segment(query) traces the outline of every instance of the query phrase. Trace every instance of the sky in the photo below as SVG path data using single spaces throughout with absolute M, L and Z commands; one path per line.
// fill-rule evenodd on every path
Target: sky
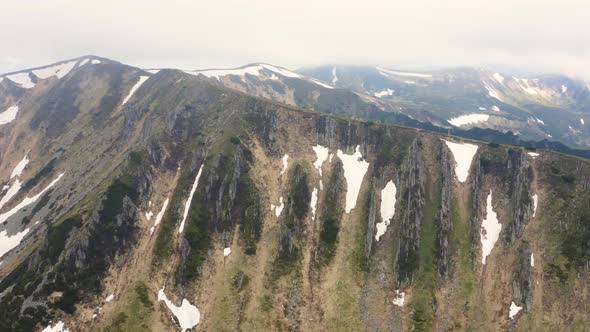
M 266 62 L 294 69 L 299 67 L 329 64 L 352 64 L 377 65 L 398 68 L 422 68 L 464 66 L 517 69 L 523 71 L 561 73 L 590 80 L 590 0 L 444 0 L 367 0 L 359 1 L 337 0 L 185 0 L 156 1 L 152 0 L 103 0 L 97 1 L 75 0 L 32 0 L 22 1 L 0 0 L 0 40 L 3 46 L 0 52 L 0 73 L 37 66 L 89 54 L 101 56 L 143 68 L 165 68 L 194 69 L 234 67 L 254 62 Z

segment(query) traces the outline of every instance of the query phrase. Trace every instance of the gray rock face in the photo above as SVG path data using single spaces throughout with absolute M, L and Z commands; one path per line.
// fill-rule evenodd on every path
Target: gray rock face
M 402 288 L 408 286 L 413 280 L 414 273 L 417 269 L 419 263 L 418 258 L 418 253 L 420 242 L 420 234 L 425 203 L 425 167 L 420 143 L 416 139 L 411 145 L 407 155 L 402 165 L 399 178 L 401 192 L 399 205 L 401 209 L 400 239 L 399 248 L 396 259 L 397 265 L 396 271 L 398 284 Z
M 367 225 L 365 243 L 365 256 L 367 260 L 370 258 L 372 246 L 375 235 L 376 213 L 376 206 L 375 191 L 373 187 L 369 196 L 369 203 L 368 201 L 369 206 L 368 210 L 369 210 L 367 221 Z
M 450 250 L 449 242 L 453 226 L 453 222 L 451 219 L 451 214 L 450 207 L 452 196 L 452 170 L 451 161 L 449 157 L 449 150 L 441 141 L 440 145 L 441 161 L 441 180 L 442 184 L 441 193 L 441 207 L 438 213 L 436 227 L 437 227 L 436 242 L 436 259 L 438 272 L 439 276 L 445 279 L 448 277 Z
M 483 180 L 483 176 L 481 162 L 479 158 L 475 163 L 472 178 L 472 208 L 473 214 L 471 220 L 471 254 L 472 270 L 475 271 L 478 265 L 478 257 L 479 247 L 480 239 L 479 241 L 481 223 L 479 202 L 480 198 L 481 184 Z
M 516 155 L 508 160 L 507 168 L 512 171 L 512 180 L 508 189 L 508 194 L 511 195 L 513 221 L 509 229 L 509 242 L 513 244 L 516 239 L 521 237 L 525 227 L 529 220 L 534 208 L 530 190 L 530 183 L 533 176 L 531 165 L 529 164 L 526 152 L 520 149 L 519 152 L 514 154 Z
M 279 256 L 285 259 L 291 258 L 295 252 L 295 242 L 302 234 L 304 230 L 304 219 L 308 211 L 311 194 L 307 175 L 301 165 L 296 165 L 290 179 L 290 187 L 289 194 L 285 202 L 285 210 L 280 219 L 280 236 L 279 240 L 280 252 Z
M 525 311 L 529 311 L 532 307 L 532 287 L 531 264 L 531 253 L 529 245 L 526 241 L 523 241 L 519 248 L 519 252 L 514 267 L 512 281 L 512 297 L 514 302 L 519 306 L 523 306 Z

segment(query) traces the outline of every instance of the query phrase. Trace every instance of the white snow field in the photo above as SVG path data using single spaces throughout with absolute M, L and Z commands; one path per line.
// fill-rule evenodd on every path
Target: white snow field
M 495 78 L 497 82 L 498 80 L 498 83 L 503 84 L 504 82 L 504 78 L 501 74 L 496 72 L 496 73 L 493 74 L 494 80 Z
M 322 173 L 322 166 L 325 161 L 328 160 L 329 152 L 329 148 L 319 145 L 317 145 L 312 147 L 316 155 L 316 160 L 313 164 L 318 171 L 321 179 Z
M 7 232 L 8 231 L 4 230 L 0 232 L 0 257 L 14 248 L 20 244 L 20 243 L 29 232 L 28 228 L 22 231 L 15 234 L 11 236 L 7 236 Z
M 23 88 L 28 89 L 32 88 L 36 85 L 31 79 L 29 75 L 29 72 L 21 72 L 23 73 L 18 73 L 7 76 L 5 76 L 5 78 L 19 85 Z
M 183 299 L 180 306 L 177 306 L 167 298 L 164 291 L 166 287 L 164 287 L 158 291 L 158 301 L 164 301 L 164 302 L 168 308 L 177 319 L 182 331 L 193 328 L 195 326 L 200 323 L 200 312 L 198 308 L 190 303 L 187 299 Z
M 16 115 L 18 114 L 19 108 L 17 105 L 10 107 L 6 110 L 0 113 L 0 125 L 8 124 L 16 119 Z
M 535 254 L 531 253 L 530 258 L 530 266 L 533 267 L 534 267 L 534 255 Z
M 396 295 L 392 302 L 395 305 L 401 307 L 403 307 L 405 302 L 405 292 L 401 292 L 398 290 L 396 290 Z
M 473 114 L 469 114 L 463 115 L 449 119 L 448 122 L 457 127 L 484 122 L 488 121 L 490 117 L 488 114 L 483 114 L 475 113 Z
M 312 214 L 312 220 L 315 219 L 316 210 L 317 206 L 318 198 L 318 188 L 316 187 L 314 187 L 312 193 L 310 201 L 310 205 Z
M 24 155 L 26 156 L 16 165 L 11 174 L 10 178 L 18 177 L 21 175 L 24 170 L 24 169 L 29 162 L 28 155 Z
M 41 79 L 46 79 L 55 76 L 60 79 L 66 76 L 76 65 L 78 61 L 70 61 L 57 65 L 40 69 L 37 69 L 32 71 L 34 75 Z
M 282 158 L 282 170 L 281 168 L 280 175 L 282 176 L 287 169 L 288 167 L 288 161 L 289 157 L 288 154 L 285 154 Z
M 0 209 L 8 202 L 9 202 L 12 197 L 18 193 L 21 188 L 22 184 L 20 180 L 20 176 L 24 170 L 24 169 L 29 162 L 28 155 L 25 156 L 15 167 L 12 172 L 10 177 L 11 179 L 16 178 L 11 186 L 5 187 L 7 190 L 4 195 L 0 200 Z
M 419 73 L 408 72 L 398 71 L 388 69 L 380 67 L 376 69 L 384 76 L 392 76 L 390 75 L 397 76 L 411 77 L 424 78 L 431 78 L 432 76 L 431 74 Z
M 225 247 L 223 251 L 224 257 L 225 257 L 229 256 L 231 253 L 231 249 L 230 247 L 226 247 L 226 249 Z
M 482 264 L 485 265 L 487 256 L 490 254 L 495 244 L 499 237 L 500 232 L 502 227 L 502 224 L 498 222 L 496 212 L 493 211 L 492 202 L 492 193 L 491 191 L 487 198 L 486 212 L 486 216 L 482 222 L 480 233 L 480 239 L 482 246 Z
M 43 332 L 69 332 L 70 330 L 66 328 L 64 323 L 61 321 L 60 321 L 54 325 L 55 326 L 50 325 L 46 327 L 41 331 Z
M 538 196 L 539 195 L 535 194 L 532 196 L 533 200 L 533 205 L 534 209 L 533 212 L 533 217 L 532 215 L 533 219 L 536 215 L 536 212 L 538 204 Z
M 528 152 L 526 153 L 534 159 L 540 155 L 539 153 L 533 152 Z
M 10 210 L 0 215 L 0 223 L 2 223 L 8 219 L 11 216 L 15 214 L 23 208 L 33 203 L 39 199 L 44 193 L 55 185 L 62 177 L 66 173 L 62 173 L 39 193 L 32 197 L 26 197 L 17 205 Z
M 144 82 L 148 80 L 150 76 L 140 76 L 139 80 L 138 81 L 131 89 L 129 93 L 126 97 L 122 103 L 122 105 L 125 105 L 130 99 L 137 90 Z
M 521 311 L 522 307 L 518 306 L 513 302 L 512 301 L 509 311 L 509 318 L 511 319 Z
M 332 70 L 332 84 L 335 85 L 338 81 L 340 79 L 338 79 L 336 67 L 333 67 Z
M 369 166 L 369 163 L 362 160 L 362 155 L 360 152 L 360 146 L 357 145 L 355 153 L 351 155 L 344 154 L 340 148 L 337 152 L 338 157 L 341 159 L 347 184 L 345 212 L 348 213 L 355 207 L 363 178 L 367 171 Z
M 169 198 L 167 198 L 164 202 L 162 207 L 158 214 L 157 213 L 156 218 L 154 224 L 150 229 L 150 234 L 153 234 L 154 231 L 161 221 L 164 215 L 164 214 L 169 202 Z
M 389 181 L 385 187 L 381 192 L 381 201 L 380 210 L 382 221 L 376 224 L 376 231 L 375 238 L 378 242 L 380 238 L 383 234 L 384 235 L 395 213 L 396 193 L 397 189 L 393 181 Z
M 466 143 L 456 143 L 445 140 L 443 140 L 452 153 L 456 163 L 455 169 L 455 173 L 457 178 L 461 183 L 465 182 L 469 174 L 469 171 L 471 166 L 472 160 L 478 149 L 477 145 Z
M 392 96 L 394 92 L 394 90 L 388 88 L 374 93 L 374 96 L 380 98 L 387 96 Z
M 490 96 L 500 101 L 503 101 L 498 92 L 492 87 L 485 82 L 483 80 L 482 82 L 485 88 L 488 92 L 489 96 Z
M 283 197 L 280 197 L 279 201 L 279 205 L 277 206 L 271 204 L 271 210 L 274 210 L 277 217 L 279 217 L 284 207 Z
M 184 225 L 188 215 L 193 197 L 198 185 L 199 179 L 201 175 L 203 168 L 204 164 L 203 166 L 202 164 L 196 176 L 190 192 L 189 196 L 186 201 L 183 216 L 178 232 L 182 233 L 184 229 Z

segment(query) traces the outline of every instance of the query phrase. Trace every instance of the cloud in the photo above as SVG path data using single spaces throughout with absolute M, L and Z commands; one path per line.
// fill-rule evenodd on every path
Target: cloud
M 362 1 L 323 0 L 275 1 L 271 0 L 161 1 L 152 0 L 136 1 L 104 0 L 99 2 L 63 0 L 49 1 L 16 1 L 4 5 L 0 18 L 6 28 L 0 30 L 0 37 L 4 46 L 0 64 L 0 73 L 18 66 L 32 66 L 86 54 L 97 54 L 137 66 L 193 68 L 238 66 L 250 62 L 263 61 L 290 67 L 328 63 L 374 64 L 392 66 L 443 66 L 499 64 L 522 67 L 533 70 L 566 72 L 590 77 L 590 24 L 587 17 L 590 7 L 589 1 L 505 0 L 490 1 L 474 0 L 444 1 L 427 0 L 405 1 L 370 0 Z

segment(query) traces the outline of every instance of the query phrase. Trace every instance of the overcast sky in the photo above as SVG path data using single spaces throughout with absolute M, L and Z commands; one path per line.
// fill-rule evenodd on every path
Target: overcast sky
M 590 78 L 590 0 L 461 0 L 457 1 L 425 0 L 290 0 L 195 0 L 191 1 L 169 0 L 164 1 L 146 0 L 127 1 L 119 0 L 0 0 L 0 72 L 41 65 L 86 54 L 95 54 L 140 67 L 172 67 L 186 69 L 239 66 L 251 62 L 268 62 L 294 69 L 301 66 L 324 64 L 373 64 L 394 67 L 484 66 L 501 65 L 550 72 L 559 72 Z

